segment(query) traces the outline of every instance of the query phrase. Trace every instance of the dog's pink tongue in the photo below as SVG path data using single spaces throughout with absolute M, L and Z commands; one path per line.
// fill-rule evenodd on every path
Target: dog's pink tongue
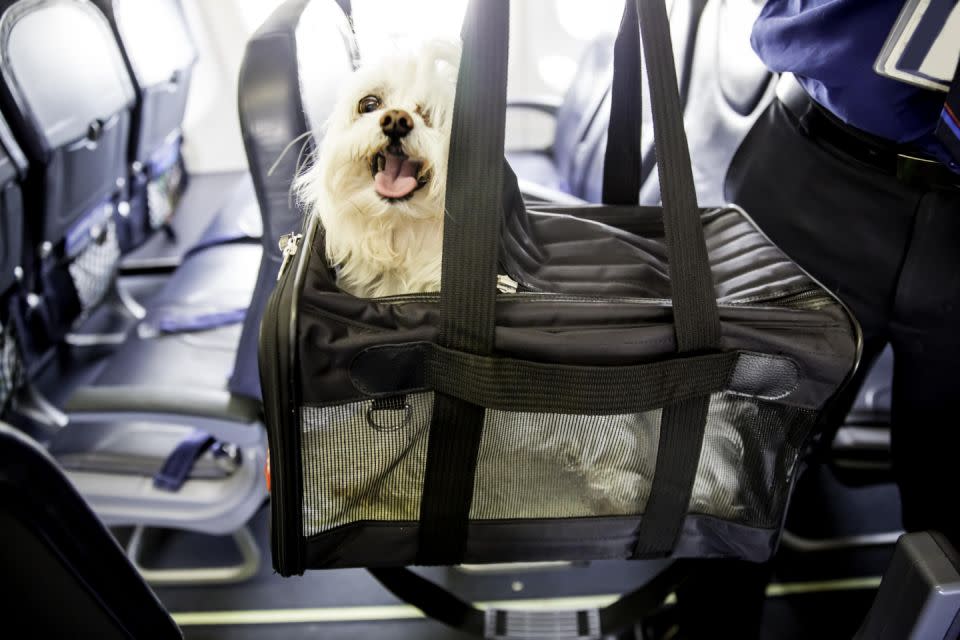
M 385 165 L 383 169 L 377 172 L 374 179 L 376 192 L 383 197 L 390 198 L 401 198 L 410 194 L 417 186 L 416 174 L 419 168 L 419 163 L 411 160 L 405 156 L 395 155 L 391 153 L 385 153 Z

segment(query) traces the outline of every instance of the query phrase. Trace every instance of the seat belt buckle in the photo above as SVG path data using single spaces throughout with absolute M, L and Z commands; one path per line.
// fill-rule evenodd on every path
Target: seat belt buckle
M 484 636 L 485 640 L 601 640 L 600 616 L 597 609 L 566 611 L 531 611 L 492 609 L 486 609 L 485 614 Z

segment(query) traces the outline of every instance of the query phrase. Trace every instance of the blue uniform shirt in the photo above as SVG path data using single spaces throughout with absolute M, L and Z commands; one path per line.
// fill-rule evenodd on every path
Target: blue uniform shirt
M 956 170 L 960 168 L 933 135 L 946 95 L 880 76 L 873 69 L 874 63 L 904 4 L 904 0 L 768 0 L 755 23 L 751 38 L 752 46 L 769 69 L 778 72 L 792 72 L 812 97 L 846 123 L 861 130 L 900 143 L 911 143 Z

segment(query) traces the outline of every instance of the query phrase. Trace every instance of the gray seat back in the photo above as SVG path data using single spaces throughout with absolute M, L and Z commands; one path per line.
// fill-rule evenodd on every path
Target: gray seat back
M 585 143 L 588 134 L 609 91 L 612 75 L 613 51 L 613 36 L 603 36 L 590 43 L 581 58 L 574 78 L 564 97 L 556 115 L 553 155 L 560 181 L 561 189 L 575 195 L 581 195 L 582 191 L 580 169 L 584 163 L 583 155 L 590 152 Z
M 31 162 L 30 188 L 41 206 L 38 239 L 55 243 L 67 237 L 74 224 L 94 206 L 117 194 L 117 181 L 124 178 L 133 88 L 106 19 L 94 6 L 79 0 L 10 0 L 0 3 L 0 44 L 4 53 L 0 67 L 3 79 L 4 110 L 12 130 Z
M 81 0 L 5 0 L 0 3 L 0 46 L 4 54 L 0 63 L 0 100 L 12 132 L 30 162 L 24 189 L 28 246 L 38 255 L 27 261 L 27 286 L 40 302 L 32 306 L 30 336 L 44 336 L 37 348 L 41 350 L 59 340 L 79 314 L 97 304 L 110 287 L 119 253 L 115 222 L 118 200 L 126 178 L 126 159 L 133 88 L 106 19 L 92 4 Z
M 573 176 L 574 194 L 590 202 L 601 202 L 605 153 L 610 113 L 610 96 L 608 90 L 598 112 L 584 137 L 580 154 Z M 678 80 L 682 101 L 687 102 L 690 91 L 693 56 L 706 0 L 674 0 L 669 4 L 671 35 Z M 650 106 L 646 67 L 642 67 L 641 72 L 643 87 L 642 103 L 641 184 L 648 182 L 653 174 L 656 162 L 653 137 L 653 125 Z M 606 84 L 609 88 L 610 75 Z
M 4 544 L 0 550 L 0 566 L 4 566 L 4 624 L 11 629 L 30 629 L 32 638 L 65 637 L 78 634 L 98 638 L 181 638 L 182 634 L 168 613 L 129 561 L 124 551 L 45 450 L 22 433 L 0 422 L 0 528 L 4 533 Z
M 183 120 L 192 72 L 198 56 L 179 0 L 93 0 L 109 20 L 121 45 L 125 61 L 133 79 L 137 100 L 133 116 L 133 134 L 131 138 L 132 160 L 147 164 L 151 162 L 153 154 L 167 143 L 171 136 L 178 135 Z
M 260 319 L 281 265 L 280 236 L 303 228 L 303 215 L 291 191 L 292 182 L 312 145 L 310 133 L 319 136 L 339 85 L 354 70 L 357 54 L 355 39 L 348 20 L 340 4 L 332 0 L 287 0 L 270 16 L 249 41 L 240 74 L 239 89 L 239 112 L 245 147 L 263 223 L 263 256 L 255 290 L 247 313 L 230 388 L 232 392 L 253 397 L 260 397 L 259 377 L 256 358 Z
M 132 215 L 147 223 L 144 230 L 157 228 L 166 222 L 172 212 L 183 183 L 180 161 L 181 131 L 193 69 L 198 55 L 179 0 L 93 0 L 110 22 L 124 57 L 136 94 L 136 101 L 132 114 L 129 156 L 132 178 L 131 201 Z M 128 244 L 135 245 L 146 238 L 139 237 L 130 239 Z

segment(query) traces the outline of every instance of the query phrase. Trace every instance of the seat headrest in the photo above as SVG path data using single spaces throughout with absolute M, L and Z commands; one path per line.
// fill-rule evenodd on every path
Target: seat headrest
M 192 66 L 197 61 L 198 55 L 182 10 L 179 0 L 152 0 L 148 3 L 141 0 L 93 0 L 113 25 L 126 53 L 128 64 L 138 86 L 142 88 L 167 83 L 179 72 Z
M 132 84 L 108 23 L 102 14 L 91 4 L 77 0 L 20 0 L 0 4 L 0 45 L 4 53 L 0 65 L 5 87 L 6 114 L 17 121 L 16 130 L 24 132 L 20 139 L 28 155 L 44 156 L 52 149 L 61 147 L 86 135 L 92 122 L 109 120 L 113 115 L 130 107 L 135 99 Z
M 333 0 L 286 0 L 266 21 L 248 42 L 239 80 L 239 113 L 246 152 L 264 223 L 264 249 L 279 263 L 278 237 L 302 226 L 302 215 L 291 193 L 291 185 L 310 143 L 308 132 L 320 136 L 338 87 L 354 70 L 357 50 L 350 23 L 339 4 Z

